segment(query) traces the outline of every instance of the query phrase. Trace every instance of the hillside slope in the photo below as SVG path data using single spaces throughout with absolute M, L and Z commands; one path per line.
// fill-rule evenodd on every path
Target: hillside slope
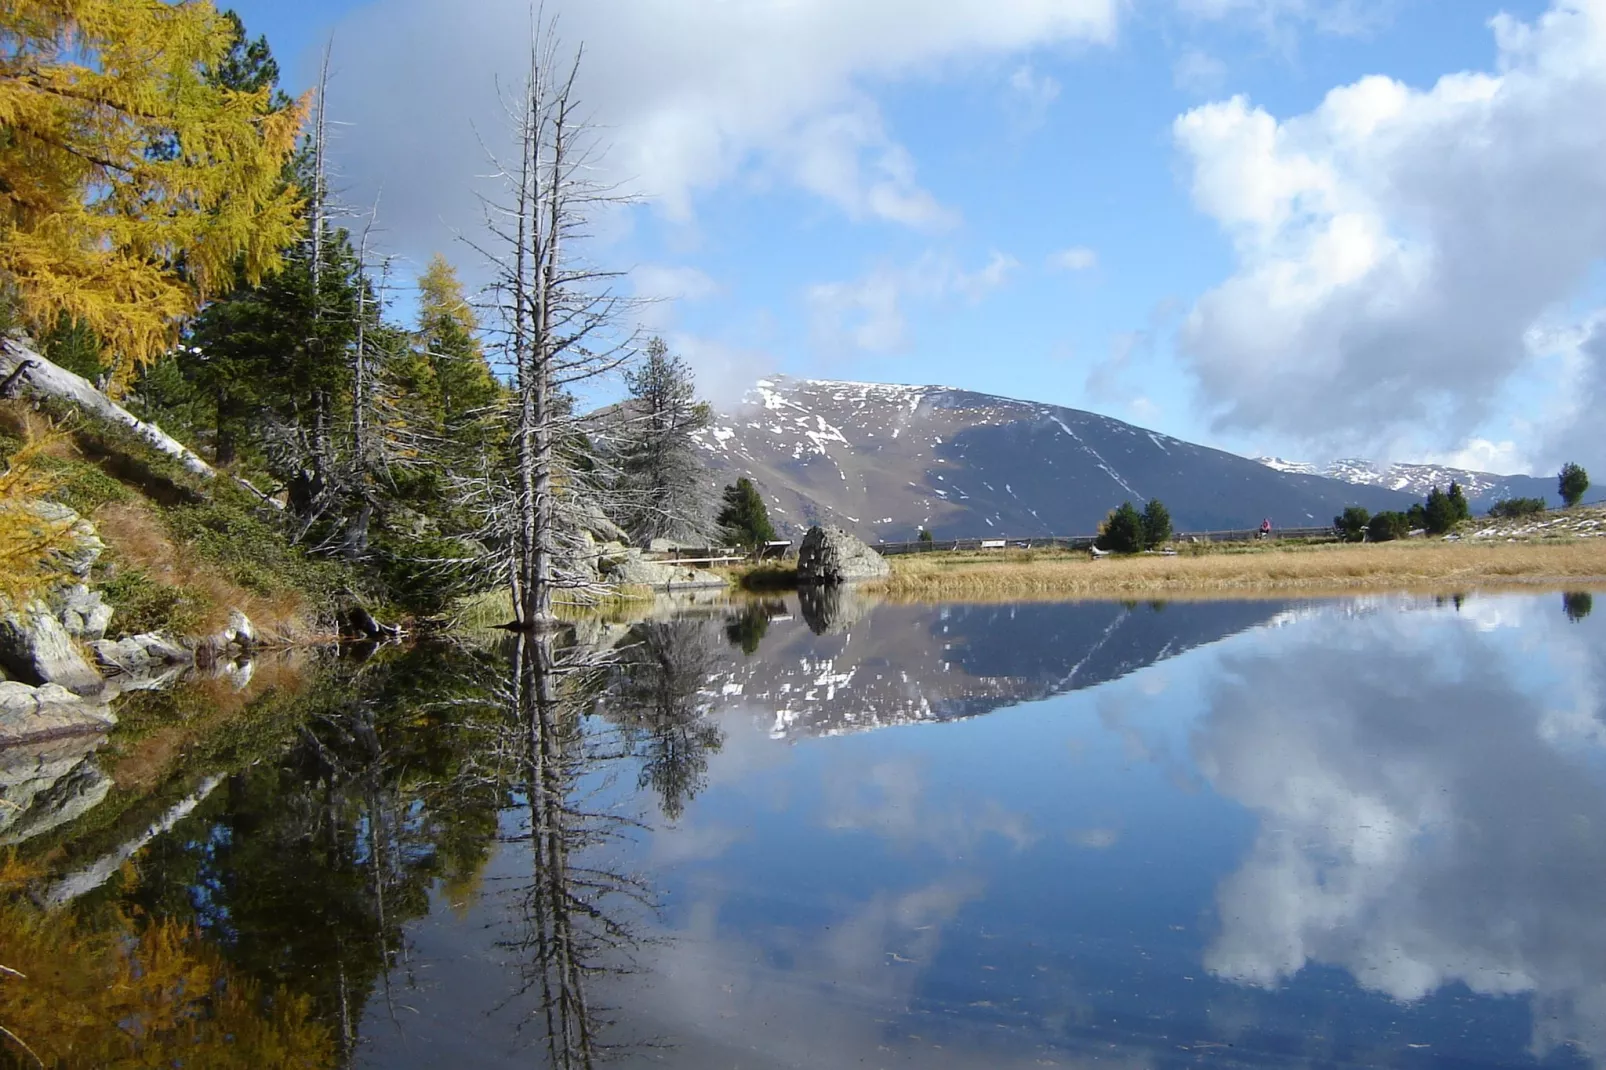
M 762 487 L 778 529 L 793 536 L 814 522 L 837 523 L 868 539 L 911 540 L 925 526 L 939 537 L 1031 536 L 1092 533 L 1111 508 L 1128 499 L 1138 505 L 1151 496 L 1165 501 L 1179 530 L 1253 527 L 1268 515 L 1280 527 L 1326 524 L 1349 503 L 1375 510 L 1406 507 L 1412 498 L 1386 488 L 1357 486 L 1314 475 L 1279 472 L 1252 460 L 1179 440 L 1089 412 L 934 386 L 899 386 L 774 377 L 760 382 L 741 406 L 720 415 L 699 438 L 720 483 L 748 474 Z

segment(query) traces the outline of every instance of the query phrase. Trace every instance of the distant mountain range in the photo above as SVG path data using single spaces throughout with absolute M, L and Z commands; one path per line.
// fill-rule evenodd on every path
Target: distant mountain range
M 1542 498 L 1555 507 L 1561 505 L 1555 479 L 1523 475 L 1501 475 L 1437 465 L 1399 463 L 1383 465 L 1360 459 L 1339 459 L 1324 467 L 1272 457 L 1260 457 L 1259 462 L 1279 472 L 1323 476 L 1356 485 L 1381 487 L 1423 498 L 1434 487 L 1446 488 L 1453 481 L 1461 486 L 1475 512 L 1482 512 L 1497 501 L 1515 498 Z
M 762 490 L 778 529 L 794 538 L 813 523 L 836 523 L 869 540 L 909 540 L 924 526 L 941 538 L 1087 534 L 1121 501 L 1163 500 L 1179 530 L 1248 529 L 1267 517 L 1284 528 L 1326 524 L 1348 504 L 1375 510 L 1404 508 L 1419 497 L 1380 485 L 1347 482 L 1314 473 L 1284 470 L 1085 411 L 935 386 L 902 386 L 774 377 L 759 382 L 742 404 L 721 413 L 699 439 L 719 484 L 750 475 Z

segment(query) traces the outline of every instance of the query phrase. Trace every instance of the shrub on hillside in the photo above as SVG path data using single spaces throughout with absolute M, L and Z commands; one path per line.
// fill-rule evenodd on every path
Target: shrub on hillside
M 1489 510 L 1489 516 L 1497 518 L 1518 518 L 1542 513 L 1546 511 L 1547 505 L 1543 498 L 1514 498 L 1496 502 Z

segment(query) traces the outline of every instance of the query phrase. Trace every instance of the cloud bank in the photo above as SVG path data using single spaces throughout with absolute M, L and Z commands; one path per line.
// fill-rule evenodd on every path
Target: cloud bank
M 1176 120 L 1173 133 L 1190 169 L 1192 199 L 1230 235 L 1238 262 L 1234 274 L 1198 300 L 1181 331 L 1180 349 L 1222 429 L 1260 429 L 1338 448 L 1374 447 L 1379 439 L 1431 429 L 1439 447 L 1456 448 L 1491 412 L 1490 402 L 1541 359 L 1532 344 L 1534 330 L 1566 314 L 1606 250 L 1606 69 L 1606 0 L 1560 0 L 1533 24 L 1502 15 L 1490 22 L 1499 55 L 1494 72 L 1450 74 L 1425 91 L 1382 76 L 1334 89 L 1309 113 L 1280 120 L 1242 97 L 1197 107 Z M 1580 347 L 1579 380 L 1598 383 L 1601 346 Z M 1560 449 L 1570 431 L 1559 429 L 1551 446 Z M 1200 2 L 1204 11 L 1243 5 Z

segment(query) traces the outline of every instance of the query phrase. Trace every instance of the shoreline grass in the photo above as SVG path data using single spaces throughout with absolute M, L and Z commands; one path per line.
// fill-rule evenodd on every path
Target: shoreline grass
M 1091 597 L 1117 598 L 1180 595 L 1188 597 L 1252 597 L 1295 593 L 1304 596 L 1390 590 L 1430 593 L 1509 587 L 1606 585 L 1606 537 L 1537 543 L 1399 542 L 1380 544 L 1275 544 L 1172 556 L 1148 555 L 1091 560 L 1084 554 L 1062 551 L 1021 551 L 987 554 L 931 554 L 891 557 L 892 576 L 866 585 L 864 589 L 898 601 Z

